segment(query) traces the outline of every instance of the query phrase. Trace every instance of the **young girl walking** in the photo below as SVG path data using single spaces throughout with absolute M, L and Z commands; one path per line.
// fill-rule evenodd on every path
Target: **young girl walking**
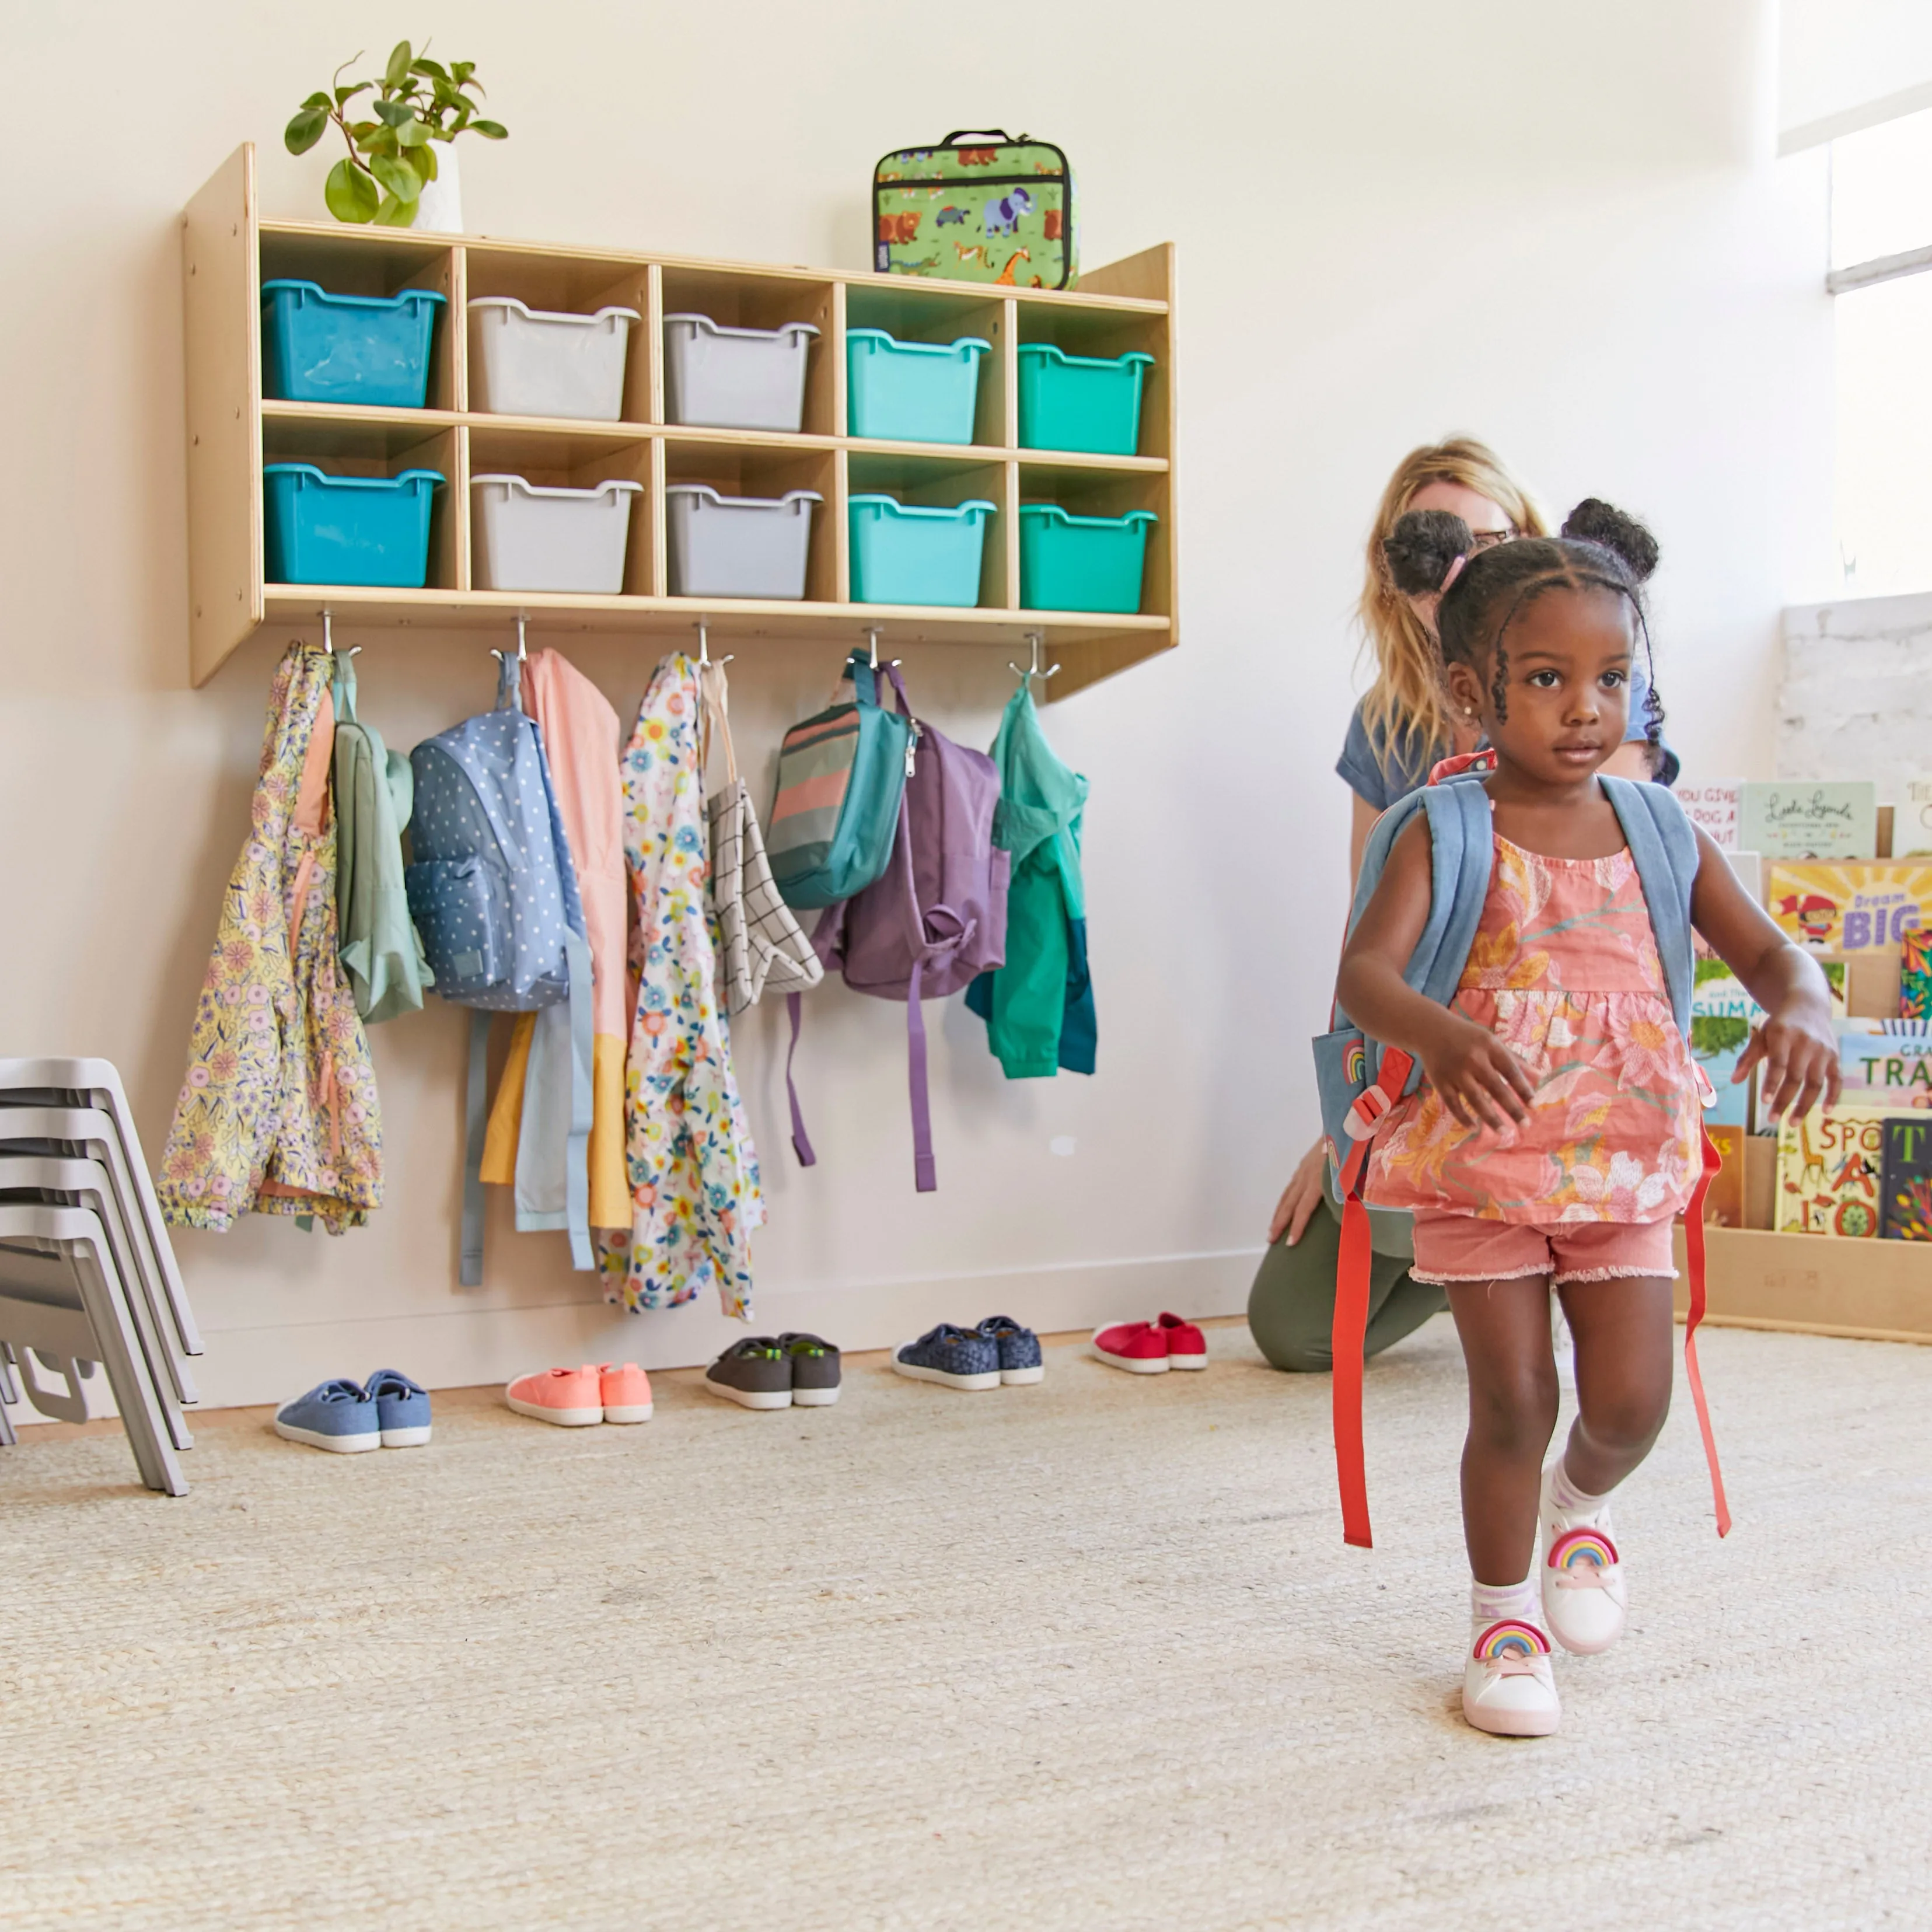
M 1672 1219 L 1690 1202 L 1702 1166 L 1699 1076 L 1673 1018 L 1642 882 L 1598 770 L 1623 741 L 1634 660 L 1647 649 L 1641 590 L 1658 550 L 1640 524 L 1594 500 L 1574 512 L 1562 535 L 1478 548 L 1460 518 L 1438 510 L 1405 516 L 1386 546 L 1397 584 L 1418 596 L 1436 592 L 1446 686 L 1455 714 L 1487 738 L 1495 767 L 1485 778 L 1496 839 L 1490 885 L 1460 989 L 1446 1007 L 1411 989 L 1402 976 L 1430 911 L 1432 856 L 1423 814 L 1402 830 L 1345 951 L 1336 991 L 1345 1010 L 1372 1040 L 1413 1054 L 1426 1077 L 1383 1120 L 1369 1154 L 1365 1198 L 1414 1214 L 1414 1277 L 1444 1286 L 1468 1364 L 1471 1412 L 1460 1479 L 1466 1544 L 1474 1582 L 1463 1709 L 1472 1726 L 1507 1736 L 1547 1735 L 1560 1719 L 1550 1636 L 1570 1652 L 1600 1652 L 1622 1633 L 1628 1588 L 1610 1508 L 1613 1491 L 1648 1454 L 1666 1418 L 1672 1383 Z M 1838 1069 L 1826 981 L 1816 964 L 1783 937 L 1700 832 L 1690 922 L 1767 1012 L 1736 1076 L 1762 1066 L 1762 1106 L 1773 1116 L 1837 1098 Z M 1553 1286 L 1574 1336 L 1579 1415 L 1561 1455 L 1543 1467 L 1558 1410 L 1548 1302 Z

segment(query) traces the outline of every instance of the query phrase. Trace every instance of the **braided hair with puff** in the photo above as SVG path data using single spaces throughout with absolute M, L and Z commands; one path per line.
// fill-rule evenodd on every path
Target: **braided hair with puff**
M 1443 511 L 1412 512 L 1402 518 L 1384 546 L 1394 581 L 1408 595 L 1442 592 L 1437 626 L 1443 663 L 1463 662 L 1480 670 L 1486 658 L 1491 669 L 1490 690 L 1498 718 L 1506 718 L 1507 632 L 1514 620 L 1539 597 L 1554 590 L 1605 591 L 1628 601 L 1634 612 L 1648 674 L 1644 735 L 1654 751 L 1660 745 L 1664 714 L 1658 694 L 1642 586 L 1654 571 L 1660 554 L 1655 540 L 1642 524 L 1601 500 L 1591 498 L 1576 505 L 1556 538 L 1526 538 L 1474 552 L 1472 533 L 1461 518 Z

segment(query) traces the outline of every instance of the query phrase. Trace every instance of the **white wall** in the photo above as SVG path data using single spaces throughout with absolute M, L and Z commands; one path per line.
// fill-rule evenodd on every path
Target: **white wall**
M 97 0 L 7 14 L 10 71 L 78 76 L 113 113 L 76 139 L 67 86 L 15 89 L 10 148 L 34 160 L 0 207 L 9 446 L 0 483 L 0 1050 L 102 1052 L 126 1071 L 152 1149 L 164 1136 L 220 890 L 242 835 L 267 680 L 283 638 L 260 638 L 202 691 L 186 688 L 177 210 L 240 138 L 261 142 L 267 212 L 314 213 L 326 159 L 280 152 L 286 114 L 345 56 L 412 24 L 479 64 L 511 141 L 465 152 L 471 224 L 494 232 L 802 262 L 862 263 L 873 158 L 982 116 L 1060 140 L 1081 167 L 1091 262 L 1171 238 L 1180 244 L 1184 649 L 1049 712 L 1062 751 L 1093 779 L 1088 862 L 1102 1036 L 1099 1078 L 1007 1085 L 957 1004 L 936 1025 L 937 1196 L 911 1192 L 899 1012 L 835 992 L 815 1000 L 802 1064 L 822 1165 L 802 1175 L 784 1145 L 776 1012 L 758 1013 L 738 1039 L 772 1215 L 758 1245 L 761 1324 L 815 1326 L 856 1347 L 1000 1308 L 1049 1327 L 1166 1306 L 1238 1309 L 1270 1202 L 1314 1123 L 1306 1041 L 1322 1022 L 1342 899 L 1347 795 L 1330 770 L 1354 687 L 1348 620 L 1366 518 L 1391 464 L 1415 441 L 1462 429 L 1491 437 L 1562 506 L 1596 491 L 1651 516 L 1666 551 L 1658 600 L 1662 692 L 1691 772 L 1769 772 L 1778 610 L 1828 589 L 1829 353 L 1821 160 L 1774 163 L 1772 0 L 1634 0 L 1617 16 L 1516 2 L 1473 16 L 1414 1 L 1234 9 L 1082 0 L 991 23 L 880 4 L 470 4 L 439 17 L 200 0 L 191 10 Z M 442 1385 L 624 1350 L 653 1364 L 699 1360 L 725 1337 L 712 1306 L 627 1320 L 588 1302 L 556 1238 L 494 1228 L 487 1287 L 454 1285 L 461 1017 L 441 1010 L 375 1033 L 390 1156 L 390 1200 L 372 1229 L 335 1243 L 267 1220 L 178 1244 L 211 1346 L 204 1381 L 218 1400 L 256 1400 L 392 1361 Z M 364 712 L 402 746 L 489 701 L 490 664 L 475 638 L 370 632 L 360 666 Z M 760 753 L 824 690 L 838 653 L 812 642 L 742 650 L 734 678 L 741 746 Z M 985 742 L 1010 686 L 1003 651 L 928 650 L 908 665 L 922 703 L 955 735 Z M 580 655 L 622 710 L 635 705 L 651 652 L 606 642 Z
M 1780 0 L 1778 122 L 1781 147 L 1787 154 L 1932 104 L 1932 11 L 1919 0 Z

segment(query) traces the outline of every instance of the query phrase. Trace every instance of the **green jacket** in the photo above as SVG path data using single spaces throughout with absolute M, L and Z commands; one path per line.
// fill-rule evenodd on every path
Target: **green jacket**
M 1052 1077 L 1060 1068 L 1092 1073 L 1096 1040 L 1092 992 L 1087 966 L 1084 896 L 1079 842 L 1089 782 L 1058 758 L 1045 738 L 1028 685 L 1021 685 L 1006 707 L 992 753 L 1003 788 L 993 829 L 994 843 L 1012 853 L 1005 964 L 976 980 L 968 992 L 968 1006 L 988 1022 L 989 1045 L 1009 1078 Z
M 405 887 L 401 836 L 412 813 L 413 780 L 409 760 L 400 754 L 387 752 L 380 734 L 356 717 L 356 680 L 352 659 L 346 652 L 337 654 L 333 695 L 336 718 L 333 772 L 338 855 L 337 896 L 340 963 L 351 983 L 358 1013 L 371 1024 L 422 1008 L 424 989 L 434 983 L 422 944 L 410 916 Z

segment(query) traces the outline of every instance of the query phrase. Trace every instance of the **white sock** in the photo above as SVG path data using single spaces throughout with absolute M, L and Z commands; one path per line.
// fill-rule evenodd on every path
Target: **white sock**
M 1562 1513 L 1572 1528 L 1594 1523 L 1606 1504 L 1612 1492 L 1594 1496 L 1581 1490 L 1568 1475 L 1566 1461 L 1561 1456 L 1550 1472 L 1550 1494 L 1552 1504 Z
M 1533 1574 L 1519 1583 L 1507 1586 L 1490 1586 L 1472 1580 L 1472 1643 L 1493 1624 L 1502 1621 L 1518 1621 L 1543 1628 L 1539 1582 Z

